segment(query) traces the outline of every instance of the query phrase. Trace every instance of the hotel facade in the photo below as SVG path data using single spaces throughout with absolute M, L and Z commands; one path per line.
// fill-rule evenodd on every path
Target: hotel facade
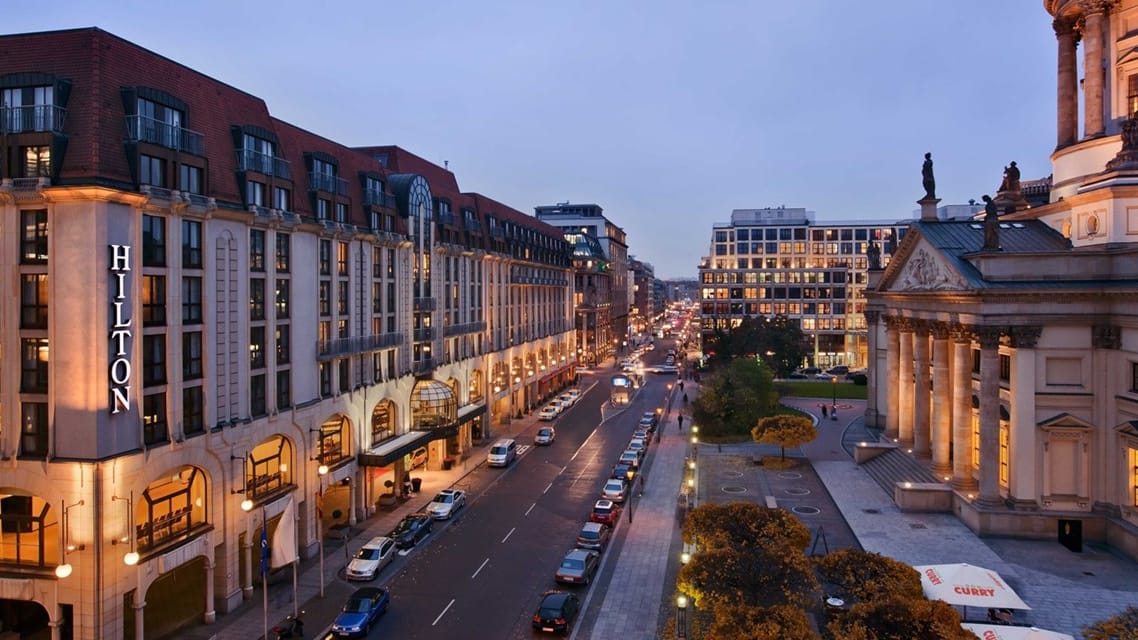
M 884 270 L 872 272 L 867 311 L 871 355 L 867 421 L 923 461 L 951 492 L 941 505 L 981 534 L 1064 540 L 1076 532 L 1080 539 L 1107 543 L 1138 559 L 1138 189 L 1138 1 L 1045 0 L 1044 7 L 1052 15 L 1057 48 L 1057 132 L 1049 194 L 1044 202 L 1030 206 L 1017 180 L 1004 180 L 987 221 L 942 221 L 931 218 L 914 223 Z M 920 487 L 897 488 L 901 503 L 919 502 Z
M 296 503 L 300 555 L 313 555 L 321 530 L 358 521 L 390 501 L 414 460 L 435 469 L 461 461 L 474 443 L 573 378 L 575 362 L 572 250 L 560 230 L 484 195 L 459 191 L 455 175 L 396 146 L 349 148 L 274 118 L 262 100 L 96 28 L 0 37 L 0 239 L 0 382 L 0 621 L 6 630 L 46 614 L 54 638 L 145 638 L 212 621 L 253 594 L 262 526 L 272 535 L 288 502 Z

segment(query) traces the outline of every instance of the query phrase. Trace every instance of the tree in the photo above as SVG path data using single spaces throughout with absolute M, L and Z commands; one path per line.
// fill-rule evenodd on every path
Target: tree
M 797 447 L 816 438 L 817 433 L 812 420 L 801 416 L 787 415 L 777 415 L 759 419 L 751 431 L 753 441 L 763 444 L 778 444 L 781 449 L 781 457 L 785 460 L 785 447 Z
M 716 608 L 714 612 L 714 621 L 703 637 L 707 640 L 819 640 L 819 636 L 811 627 L 805 612 L 800 608 L 781 605 L 766 607 L 725 606 Z
M 710 363 L 714 367 L 728 363 L 737 358 L 757 358 L 768 364 L 775 372 L 778 377 L 785 377 L 800 365 L 810 352 L 810 348 L 797 320 L 780 315 L 777 316 L 755 316 L 744 318 L 738 326 L 726 331 L 718 330 L 708 338 L 704 351 L 709 354 Z
M 769 508 L 752 502 L 735 501 L 728 503 L 705 503 L 692 510 L 685 520 L 682 533 L 685 542 L 706 549 L 735 549 L 759 546 L 789 549 L 803 553 L 811 541 L 811 531 L 786 510 Z
M 962 627 L 960 615 L 951 605 L 939 600 L 914 599 L 901 596 L 895 596 L 854 604 L 847 612 L 831 621 L 827 628 L 832 637 L 847 640 L 911 640 L 917 638 L 936 638 L 942 640 L 976 640 L 976 635 Z
M 817 601 L 820 593 L 818 582 L 809 560 L 800 551 L 759 546 L 734 549 L 718 548 L 697 553 L 679 572 L 677 585 L 680 590 L 692 597 L 695 605 L 706 610 L 731 605 L 759 607 L 785 604 L 803 608 Z
M 1084 640 L 1121 640 L 1131 638 L 1138 638 L 1138 607 L 1131 606 L 1113 617 L 1099 621 L 1083 629 L 1082 633 Z
M 876 553 L 855 549 L 841 549 L 813 559 L 823 582 L 835 585 L 843 598 L 861 602 L 883 599 L 894 596 L 916 599 L 924 599 L 920 574 L 909 565 Z
M 744 358 L 734 360 L 725 368 L 705 378 L 700 394 L 692 404 L 692 416 L 695 424 L 699 424 L 703 434 L 707 436 L 740 435 L 747 433 L 753 424 L 761 417 L 772 414 L 777 408 L 778 396 L 773 384 L 773 374 L 765 364 L 753 359 Z

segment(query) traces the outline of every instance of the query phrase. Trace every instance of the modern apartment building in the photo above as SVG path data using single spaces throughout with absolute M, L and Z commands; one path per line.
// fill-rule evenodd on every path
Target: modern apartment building
M 910 221 L 904 220 L 816 222 L 814 213 L 802 208 L 779 208 L 733 210 L 730 222 L 713 225 L 709 255 L 699 264 L 701 332 L 705 335 L 737 326 L 744 317 L 782 315 L 797 320 L 813 344 L 811 365 L 825 367 L 842 364 L 860 368 L 866 364 L 866 323 L 863 315 L 868 263 L 866 252 L 872 242 L 877 244 L 885 264 Z
M 659 288 L 654 273 L 654 268 L 652 264 L 638 260 L 633 257 L 629 259 L 629 270 L 633 293 L 633 303 L 630 319 L 630 333 L 642 333 L 650 327 L 656 315 L 662 312 L 664 307 L 658 299 Z
M 213 619 L 251 596 L 257 573 L 254 546 L 264 526 L 272 533 L 289 501 L 298 508 L 300 554 L 312 554 L 321 530 L 360 519 L 394 495 L 414 452 L 436 468 L 462 458 L 474 441 L 574 376 L 572 251 L 561 230 L 485 196 L 460 191 L 454 174 L 396 146 L 350 148 L 273 117 L 264 101 L 99 29 L 0 36 L 0 299 L 20 302 L 0 306 L 0 456 L 4 466 L 0 508 L 0 625 L 46 612 L 54 638 L 147 638 Z

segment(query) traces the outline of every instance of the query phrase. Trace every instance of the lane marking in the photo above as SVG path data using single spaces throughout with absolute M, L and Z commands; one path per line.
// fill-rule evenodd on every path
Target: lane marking
M 488 556 L 481 564 L 477 570 L 471 575 L 471 579 L 474 579 L 488 563 L 489 559 Z
M 550 482 L 542 493 L 544 494 L 542 495 L 546 494 L 553 485 L 553 482 Z
M 536 507 L 536 503 L 535 501 L 527 510 L 524 515 L 528 516 L 532 510 Z
M 505 543 L 512 534 L 515 531 L 516 527 L 515 528 L 511 528 L 511 529 L 502 540 L 501 543 Z
M 455 599 L 452 598 L 448 604 L 433 622 L 431 626 L 436 626 L 440 619 L 444 616 L 454 603 Z

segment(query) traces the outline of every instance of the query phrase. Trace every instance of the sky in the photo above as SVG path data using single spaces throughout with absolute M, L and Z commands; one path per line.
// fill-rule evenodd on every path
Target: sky
M 626 231 L 629 253 L 653 265 L 658 278 L 695 278 L 700 258 L 709 252 L 712 224 L 729 222 L 732 209 L 803 206 L 822 221 L 910 218 L 923 194 L 920 171 L 924 152 L 932 152 L 940 204 L 960 204 L 997 191 L 1004 166 L 1016 159 L 1024 181 L 1048 176 L 1055 143 L 1056 43 L 1042 0 L 794 0 L 588 0 L 274 1 L 240 0 L 188 2 L 54 0 L 49 11 L 30 1 L 5 6 L 2 33 L 14 33 L 96 26 L 263 99 L 274 116 L 348 146 L 395 144 L 455 172 L 461 191 L 478 192 L 532 215 L 534 207 L 564 202 L 600 204 L 608 218 Z

